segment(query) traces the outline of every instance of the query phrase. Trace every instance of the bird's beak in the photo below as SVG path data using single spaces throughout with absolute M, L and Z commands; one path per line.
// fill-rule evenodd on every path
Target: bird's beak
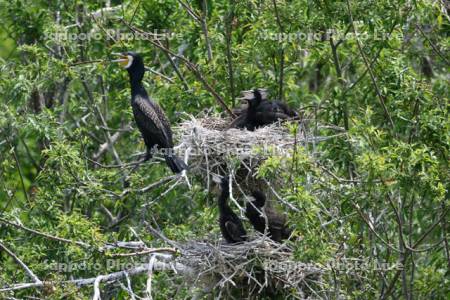
M 248 105 L 250 101 L 249 99 L 241 98 L 236 98 L 240 101 L 241 105 Z
M 111 60 L 111 62 L 117 62 L 123 67 L 127 66 L 129 62 L 128 56 L 126 54 L 120 53 L 111 53 L 112 55 L 120 57 L 117 59 Z
M 263 99 L 267 99 L 268 94 L 268 90 L 264 88 L 259 88 L 261 89 L 258 89 L 261 95 L 262 100 Z
M 251 100 L 252 100 L 253 96 L 253 91 L 251 90 L 247 90 L 249 91 L 242 91 L 241 93 L 241 97 L 240 97 L 235 98 L 245 104 L 246 103 Z
M 220 175 L 214 174 L 212 177 L 213 182 L 217 183 L 221 183 L 221 181 L 222 177 Z
M 246 199 L 248 202 L 252 202 L 256 200 L 255 197 L 254 197 L 250 195 L 249 194 L 246 198 Z

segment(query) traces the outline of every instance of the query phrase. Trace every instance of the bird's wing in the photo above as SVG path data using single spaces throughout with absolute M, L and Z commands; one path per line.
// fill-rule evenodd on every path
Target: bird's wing
M 164 113 L 160 107 L 157 104 L 150 100 L 139 96 L 136 96 L 135 102 L 139 110 L 145 115 L 146 119 L 142 120 L 137 119 L 136 121 L 148 131 L 152 134 L 152 137 L 156 139 L 161 146 L 166 147 L 172 147 L 172 138 L 171 134 L 170 125 L 165 117 Z
M 239 227 L 238 225 L 231 221 L 227 221 L 226 223 L 225 221 L 225 227 L 227 231 L 234 241 L 242 241 L 245 239 L 241 236 L 244 235 L 245 235 Z
M 236 118 L 228 125 L 227 129 L 232 128 L 241 128 L 245 127 L 246 123 L 246 111 L 240 115 Z
M 298 113 L 294 110 L 289 107 L 286 103 L 279 101 L 277 101 L 276 105 L 278 106 L 278 110 L 276 111 L 282 111 L 282 112 L 290 117 L 294 117 L 298 116 Z
M 286 216 L 283 214 L 276 211 L 272 209 L 266 208 L 265 211 L 269 224 L 270 227 L 275 228 L 281 230 L 286 227 Z
M 171 125 L 165 113 L 161 107 L 155 102 L 152 101 L 152 103 L 156 112 L 158 115 L 161 122 L 165 129 L 165 131 L 170 141 L 171 144 L 172 142 L 172 134 Z
M 282 119 L 282 120 L 290 118 L 289 117 L 289 116 L 283 113 L 279 112 L 264 111 L 260 111 L 255 114 L 257 120 L 258 120 L 264 124 L 269 124 L 277 121 L 278 120 Z
M 292 109 L 286 105 L 285 104 L 284 113 L 286 114 L 290 117 L 292 118 L 294 117 L 298 117 L 298 112 L 293 109 Z

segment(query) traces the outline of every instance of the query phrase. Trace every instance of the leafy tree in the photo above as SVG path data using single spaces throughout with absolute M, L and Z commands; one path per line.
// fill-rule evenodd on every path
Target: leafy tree
M 370 267 L 353 270 L 335 264 L 331 270 L 323 298 L 448 299 L 450 257 L 448 235 L 450 122 L 449 117 L 449 10 L 444 1 L 308 1 L 304 0 L 286 1 L 65 1 L 0 0 L 0 101 L 0 287 L 4 298 L 83 299 L 92 297 L 92 283 L 82 286 L 41 284 L 35 287 L 7 291 L 11 285 L 34 281 L 31 274 L 44 282 L 89 278 L 121 270 L 125 264 L 138 261 L 133 257 L 114 257 L 118 249 L 105 247 L 119 241 L 144 241 L 156 248 L 165 244 L 148 230 L 148 224 L 158 225 L 168 238 L 179 241 L 220 239 L 214 195 L 200 180 L 193 178 L 192 189 L 181 184 L 168 191 L 170 180 L 151 186 L 171 174 L 164 164 L 146 163 L 131 175 L 128 168 L 114 167 L 135 161 L 145 148 L 135 127 L 129 103 L 129 84 L 126 72 L 110 62 L 112 52 L 134 50 L 140 52 L 151 71 L 145 75 L 145 88 L 163 107 L 174 125 L 188 114 L 196 115 L 207 108 L 226 116 L 221 100 L 229 107 L 236 107 L 239 91 L 257 87 L 268 87 L 272 97 L 282 99 L 301 112 L 317 136 L 336 136 L 318 144 L 296 147 L 289 157 L 272 156 L 260 166 L 256 176 L 283 183 L 278 195 L 297 209 L 286 209 L 299 240 L 291 242 L 298 261 L 324 264 L 357 260 Z M 159 299 L 192 297 L 192 291 L 164 271 L 153 276 L 154 296 Z M 117 283 L 102 289 L 102 298 L 129 299 L 130 294 Z M 146 289 L 146 274 L 132 277 L 132 289 L 139 294 Z M 158 40 L 141 32 L 160 35 Z M 376 264 L 385 264 L 388 269 L 375 268 Z M 108 266 L 113 256 L 116 268 Z M 301 129 L 290 124 L 292 133 Z M 63 265 L 72 269 L 57 269 Z M 128 186 L 123 182 L 129 175 Z

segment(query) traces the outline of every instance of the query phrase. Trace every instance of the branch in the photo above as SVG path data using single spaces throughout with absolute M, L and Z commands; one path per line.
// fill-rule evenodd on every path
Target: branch
M 366 68 L 364 72 L 343 92 L 343 96 L 344 96 L 353 88 L 364 78 L 368 71 L 368 68 Z M 373 67 L 379 56 L 384 48 L 383 46 L 379 48 L 377 52 L 372 59 L 370 64 L 370 68 L 374 68 Z M 388 32 L 389 37 L 390 36 L 394 30 L 397 25 L 397 23 L 394 23 Z M 410 12 L 412 8 L 412 5 L 411 8 L 407 11 L 405 13 L 404 17 L 407 17 Z M 369 50 L 372 50 L 376 47 L 373 47 Z
M 176 255 L 177 251 L 175 248 L 149 248 L 139 252 L 125 253 L 120 253 L 112 254 L 109 256 L 114 257 L 127 257 L 143 255 L 149 254 L 157 252 L 169 252 Z
M 55 281 L 47 281 L 31 283 L 23 283 L 1 288 L 0 292 L 5 292 L 9 291 L 26 289 L 31 288 L 41 288 L 45 286 L 49 286 L 69 284 L 73 284 L 79 287 L 90 285 L 98 285 L 102 282 L 114 282 L 119 280 L 128 276 L 138 275 L 149 271 L 149 264 L 145 263 L 137 266 L 130 269 L 116 272 L 105 275 L 99 275 L 95 277 L 83 279 L 77 279 L 59 282 Z M 153 269 L 160 270 L 174 270 L 182 274 L 190 274 L 194 271 L 191 268 L 183 264 L 179 263 L 172 264 L 159 261 L 155 261 L 153 265 Z
M 12 152 L 19 174 L 23 191 L 23 192 L 28 203 L 29 204 L 31 204 L 25 185 L 24 180 L 24 178 L 19 160 L 17 154 L 16 148 L 17 147 L 13 146 L 13 152 Z
M 362 49 L 362 47 L 358 38 L 357 37 L 357 33 L 356 28 L 354 24 L 353 16 L 351 10 L 350 4 L 350 0 L 346 0 L 351 24 L 352 24 L 352 28 L 356 38 L 356 43 L 359 51 L 368 70 L 373 84 L 380 103 L 384 111 L 385 115 L 389 122 L 393 130 L 394 128 L 394 124 L 389 112 L 385 104 L 384 98 L 380 90 L 376 81 L 375 76 L 369 62 Z
M 375 229 L 375 227 L 371 221 L 364 213 L 361 209 L 359 205 L 353 201 L 351 201 L 353 205 L 356 209 L 358 213 L 363 220 L 367 225 L 369 228 L 379 240 L 389 248 L 394 251 L 398 253 L 401 253 L 401 251 L 390 244 L 381 237 Z
M 279 88 L 279 97 L 281 101 L 283 97 L 283 91 L 284 71 L 284 50 L 283 45 L 281 42 L 280 57 L 280 61 Z M 276 0 L 273 0 L 274 12 L 275 12 L 276 20 L 278 26 L 281 34 L 285 31 L 282 25 L 278 10 L 276 3 Z
M 173 84 L 174 82 L 175 81 L 171 78 L 163 74 L 162 73 L 152 69 L 153 68 L 145 67 L 145 70 L 150 72 L 158 76 L 159 76 L 164 79 Z
M 97 152 L 94 154 L 92 159 L 95 161 L 99 159 L 106 151 L 109 148 L 114 144 L 115 144 L 120 137 L 127 131 L 131 129 L 131 128 L 130 124 L 128 124 L 124 126 L 111 136 L 110 135 L 110 140 L 107 140 L 105 143 L 101 144 Z M 113 144 L 108 144 L 111 142 Z
M 213 58 L 212 55 L 212 49 L 211 42 L 209 38 L 207 23 L 207 19 L 208 11 L 207 2 L 208 1 L 204 0 L 202 2 L 203 11 L 203 15 L 201 21 L 202 30 L 203 30 L 205 38 L 205 41 L 207 49 L 208 62 L 211 62 Z
M 158 181 L 154 182 L 147 186 L 143 188 L 135 190 L 129 189 L 125 189 L 121 194 L 117 195 L 120 198 L 124 197 L 126 195 L 131 192 L 136 192 L 143 193 L 147 192 L 152 189 L 156 188 L 174 179 L 179 177 L 181 175 L 175 174 L 177 175 L 171 175 L 163 178 Z
M 227 66 L 229 79 L 230 91 L 230 95 L 232 99 L 232 104 L 235 105 L 235 89 L 234 76 L 232 56 L 232 32 L 233 30 L 232 25 L 234 14 L 234 8 L 235 4 L 234 0 L 230 3 L 231 7 L 225 18 L 225 30 L 226 50 Z
M 444 220 L 447 214 L 447 209 L 444 209 L 441 214 L 441 215 L 436 222 L 431 225 L 413 245 L 411 248 L 414 249 L 419 246 L 426 237 L 431 233 L 434 228 L 440 224 L 442 220 Z M 402 272 L 402 270 L 401 269 L 396 272 L 385 294 L 383 295 L 382 295 L 381 299 L 387 299 L 392 292 L 396 282 L 398 278 Z M 406 254 L 410 254 L 404 257 L 404 262 L 402 263 L 405 263 L 410 256 L 411 251 Z
M 436 54 L 438 54 L 447 65 L 450 66 L 450 62 L 447 59 L 428 37 L 423 31 L 418 24 L 416 27 L 420 32 L 424 38 L 425 38 L 432 48 Z
M 199 23 L 202 29 L 205 38 L 205 42 L 207 47 L 207 53 L 208 61 L 209 63 L 212 59 L 212 50 L 210 40 L 208 34 L 207 24 L 206 20 L 208 11 L 207 8 L 207 4 L 205 0 L 202 0 L 202 5 L 203 11 L 202 16 L 201 16 L 195 12 L 194 11 L 190 5 L 180 0 L 177 1 L 181 4 L 181 5 L 194 20 L 194 21 Z
M 41 283 L 41 281 L 31 270 L 28 266 L 24 263 L 10 250 L 3 244 L 0 241 L 0 248 L 2 249 L 16 261 L 26 272 L 33 281 L 37 283 Z
M 201 17 L 193 11 L 193 9 L 187 4 L 180 0 L 177 1 L 184 7 L 187 12 L 196 22 L 201 23 Z
M 73 244 L 86 248 L 92 248 L 92 246 L 84 242 L 79 241 L 75 241 L 55 236 L 45 233 L 34 230 L 20 224 L 15 223 L 7 220 L 1 217 L 0 218 L 0 222 L 4 223 L 11 226 L 24 230 L 33 234 L 45 237 L 49 239 L 54 240 L 61 242 Z
M 92 106 L 103 126 L 106 128 L 108 127 L 107 123 L 102 113 L 95 102 L 95 100 L 91 90 L 88 85 L 86 81 L 87 80 L 82 79 L 81 81 L 83 86 L 90 101 Z M 104 129 L 104 133 L 107 141 L 108 147 L 112 152 L 115 159 L 118 164 L 121 164 L 122 162 L 113 144 L 111 135 L 110 135 L 109 131 L 105 130 Z

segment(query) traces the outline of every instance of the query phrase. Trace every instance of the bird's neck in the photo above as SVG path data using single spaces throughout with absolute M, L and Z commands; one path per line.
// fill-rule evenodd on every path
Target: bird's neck
M 266 203 L 266 199 L 265 196 L 258 192 L 254 192 L 253 191 L 252 196 L 256 199 L 251 203 L 258 208 L 262 208 Z
M 221 192 L 223 193 L 219 196 L 218 203 L 219 210 L 222 212 L 226 212 L 230 211 L 230 209 L 227 203 L 227 201 L 229 197 L 229 193 L 225 192 Z
M 261 97 L 259 95 L 257 98 L 256 96 L 255 103 L 255 107 L 260 105 L 262 101 Z
M 262 99 L 258 97 L 256 98 L 251 102 L 250 101 L 249 108 L 247 108 L 251 111 L 252 110 L 256 110 L 256 108 L 260 105 L 262 100 L 260 100 Z
M 133 78 L 130 78 L 131 92 L 132 96 L 138 95 L 145 96 L 147 95 L 147 93 L 142 83 L 142 80 L 138 80 Z

